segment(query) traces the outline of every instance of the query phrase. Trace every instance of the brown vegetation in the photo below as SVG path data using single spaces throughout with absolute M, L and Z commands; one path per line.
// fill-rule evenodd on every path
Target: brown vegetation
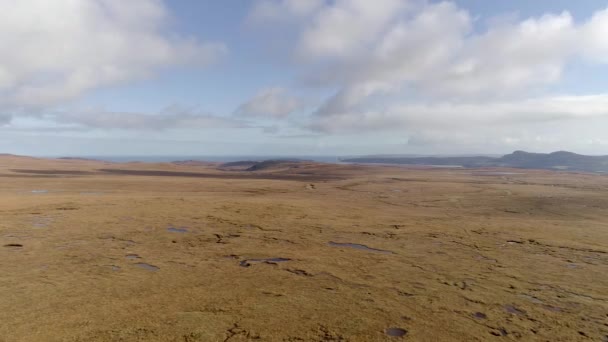
M 607 176 L 527 170 L 417 169 L 305 163 L 256 171 L 223 171 L 215 164 L 115 164 L 83 160 L 44 160 L 0 155 L 0 341 L 418 341 L 536 340 L 541 341 L 603 341 L 608 337 L 608 180 Z

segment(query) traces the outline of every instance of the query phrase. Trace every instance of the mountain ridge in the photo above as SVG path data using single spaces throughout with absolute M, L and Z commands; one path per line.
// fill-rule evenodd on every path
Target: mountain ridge
M 531 169 L 565 170 L 574 171 L 603 172 L 608 172 L 608 156 L 591 156 L 579 154 L 567 151 L 557 151 L 549 153 L 536 153 L 517 150 L 510 154 L 505 155 L 501 157 L 477 156 L 463 157 L 398 157 L 394 158 L 388 157 L 363 157 L 344 159 L 343 162 L 379 164 L 420 165 L 455 166 L 470 168 L 483 167 L 505 167 Z

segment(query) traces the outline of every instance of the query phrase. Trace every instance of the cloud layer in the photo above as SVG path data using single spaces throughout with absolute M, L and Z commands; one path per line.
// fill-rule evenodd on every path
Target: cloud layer
M 200 27 L 199 37 L 176 31 L 171 2 L 160 0 L 19 0 L 0 0 L 0 126 L 3 132 L 66 132 L 128 134 L 139 131 L 149 138 L 159 131 L 168 134 L 186 131 L 241 130 L 239 135 L 272 146 L 271 139 L 288 136 L 308 146 L 353 146 L 386 146 L 435 149 L 460 146 L 460 152 L 473 152 L 477 148 L 541 146 L 607 146 L 602 127 L 608 128 L 608 92 L 602 83 L 584 87 L 567 78 L 581 69 L 580 79 L 597 70 L 605 74 L 608 69 L 608 7 L 577 18 L 567 11 L 551 11 L 531 17 L 480 18 L 473 8 L 465 8 L 455 1 L 404 0 L 261 0 L 246 4 L 250 10 L 240 18 L 250 36 L 234 38 L 232 28 L 213 27 L 197 22 L 179 27 Z M 99 106 L 87 103 L 85 96 L 99 89 L 128 83 L 149 85 L 161 70 L 174 71 L 176 66 L 191 68 L 205 67 L 227 54 L 228 48 L 223 42 L 206 42 L 202 37 L 206 29 L 236 46 L 225 66 L 207 80 L 190 72 L 185 83 L 173 78 L 170 85 L 156 84 L 142 92 L 141 99 L 157 95 L 155 91 L 169 90 L 163 99 L 186 104 L 152 111 L 139 110 L 135 100 L 115 101 L 102 98 Z M 216 99 L 212 95 L 218 85 L 226 87 Z M 213 108 L 214 112 L 194 110 L 187 106 Z M 176 91 L 180 87 L 189 87 L 187 92 Z
M 70 129 L 76 127 L 86 130 L 96 129 L 101 130 L 121 130 L 154 131 L 173 129 L 245 128 L 250 127 L 246 122 L 212 115 L 188 108 L 183 108 L 175 105 L 170 106 L 155 114 L 132 112 L 122 112 L 110 111 L 98 108 L 88 108 L 79 110 L 61 111 L 46 116 L 46 119 L 61 125 L 66 129 Z
M 304 108 L 305 105 L 303 101 L 293 96 L 288 94 L 284 88 L 276 87 L 273 88 L 263 89 L 251 99 L 245 102 L 238 107 L 235 112 L 236 116 L 276 119 L 285 118 L 297 110 Z

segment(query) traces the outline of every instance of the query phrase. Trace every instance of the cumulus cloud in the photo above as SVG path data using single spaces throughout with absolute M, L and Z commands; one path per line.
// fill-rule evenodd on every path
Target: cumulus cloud
M 10 1 L 0 1 L 0 62 L 0 106 L 5 108 L 40 107 L 58 104 L 75 98 L 89 90 L 148 77 L 160 68 L 182 64 L 207 65 L 226 52 L 224 44 L 199 42 L 196 38 L 177 35 L 168 31 L 170 16 L 161 0 L 97 0 L 83 1 L 61 0 L 30 0 Z
M 598 11 L 593 15 L 591 19 L 584 24 L 579 29 L 579 34 L 577 38 L 578 42 L 575 46 L 580 47 L 581 51 L 586 58 L 592 61 L 603 63 L 608 63 L 608 41 L 606 38 L 608 35 L 608 8 L 601 11 Z
M 503 24 L 483 32 L 472 32 L 473 21 L 469 13 L 452 3 L 428 4 L 413 11 L 410 7 L 404 7 L 398 18 L 384 17 L 372 26 L 384 28 L 371 30 L 372 35 L 362 40 L 345 35 L 339 36 L 343 41 L 341 46 L 362 45 L 354 52 L 345 47 L 335 61 L 330 61 L 311 77 L 320 83 L 342 87 L 336 96 L 340 96 L 355 89 L 376 87 L 378 91 L 370 92 L 366 96 L 389 90 L 412 89 L 422 96 L 482 98 L 508 96 L 527 92 L 531 88 L 554 83 L 560 79 L 565 64 L 584 50 L 579 43 L 590 27 L 600 26 L 588 24 L 576 26 L 567 12 Z M 309 39 L 310 31 L 303 30 L 301 37 L 309 43 L 295 47 L 299 54 L 304 47 L 313 57 L 325 49 L 326 43 L 321 39 Z M 595 46 L 608 43 L 594 42 Z M 320 18 L 310 20 L 318 23 Z
M 400 130 L 420 135 L 420 130 L 439 130 L 445 132 L 455 127 L 472 132 L 480 127 L 495 125 L 518 125 L 565 120 L 581 120 L 608 115 L 607 95 L 551 95 L 547 87 L 561 82 L 566 66 L 570 63 L 586 63 L 590 66 L 608 62 L 608 9 L 598 11 L 578 23 L 569 12 L 549 13 L 535 17 L 488 22 L 487 28 L 477 24 L 469 12 L 452 2 L 440 2 L 383 0 L 379 2 L 337 0 L 326 3 L 291 23 L 300 31 L 292 47 L 293 56 L 303 70 L 305 85 L 326 89 L 336 89 L 334 94 L 326 98 L 311 115 L 309 128 L 325 133 L 358 132 L 380 130 Z
M 375 39 L 405 6 L 405 2 L 401 0 L 377 0 L 373 1 L 363 0 L 336 0 L 333 5 L 326 6 L 315 15 L 303 31 L 297 48 L 299 54 L 307 58 L 328 57 L 348 57 L 360 52 L 369 43 Z
M 264 89 L 257 93 L 253 98 L 242 104 L 235 110 L 234 114 L 238 116 L 250 117 L 273 118 L 285 118 L 295 111 L 303 108 L 305 104 L 302 100 L 288 94 L 285 88 L 275 87 L 273 88 Z
M 549 14 L 540 17 L 494 27 L 479 35 L 474 35 L 465 40 L 460 51 L 440 75 L 426 84 L 427 88 L 432 87 L 441 93 L 472 96 L 497 96 L 528 91 L 530 87 L 546 85 L 560 80 L 565 64 L 579 53 L 577 39 L 581 38 L 571 16 L 567 11 L 557 15 Z

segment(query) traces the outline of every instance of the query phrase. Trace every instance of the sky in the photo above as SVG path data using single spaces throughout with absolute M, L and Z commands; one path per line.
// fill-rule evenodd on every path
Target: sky
M 445 154 L 501 154 L 519 150 L 542 152 L 567 150 L 583 154 L 608 154 L 608 2 L 591 0 L 429 1 L 421 0 L 179 0 L 0 0 L 0 152 L 41 156 L 143 155 L 290 155 Z

